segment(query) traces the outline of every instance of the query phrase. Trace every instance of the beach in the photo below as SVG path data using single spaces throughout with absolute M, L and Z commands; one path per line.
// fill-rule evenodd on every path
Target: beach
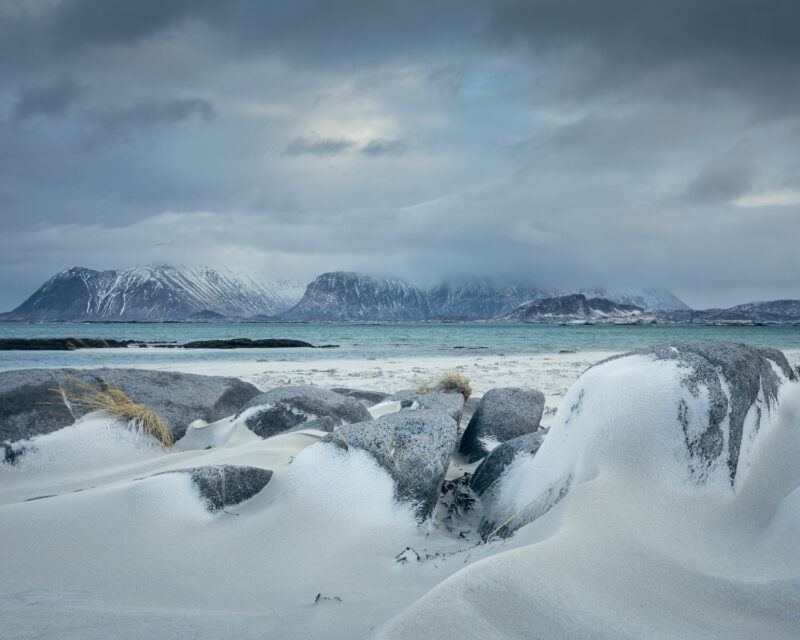
M 12 467 L 0 465 L 0 538 L 4 540 L 4 568 L 0 576 L 0 616 L 6 638 L 220 638 L 527 637 L 533 615 L 554 638 L 587 637 L 587 629 L 601 623 L 597 638 L 632 637 L 652 623 L 652 638 L 696 637 L 713 616 L 731 616 L 721 627 L 735 637 L 789 638 L 800 626 L 793 613 L 796 559 L 764 550 L 794 532 L 794 511 L 778 496 L 760 507 L 761 527 L 756 534 L 755 516 L 737 516 L 747 534 L 724 532 L 727 517 L 715 495 L 667 492 L 640 470 L 644 484 L 633 492 L 613 471 L 579 487 L 562 504 L 512 537 L 483 544 L 471 515 L 448 520 L 448 505 L 443 497 L 433 517 L 421 525 L 406 504 L 393 500 L 392 481 L 371 457 L 362 452 L 338 453 L 326 447 L 310 447 L 326 433 L 306 429 L 262 439 L 228 417 L 212 424 L 195 423 L 170 453 L 145 442 L 107 416 L 92 413 L 73 425 L 36 439 L 37 450 Z M 468 377 L 476 398 L 493 388 L 511 386 L 538 389 L 546 395 L 542 426 L 549 427 L 577 404 L 563 401 L 582 372 L 616 352 L 595 352 L 414 358 L 160 363 L 153 368 L 219 376 L 237 376 L 264 391 L 278 386 L 307 384 L 391 392 L 408 389 L 453 370 Z M 272 480 L 256 495 L 242 504 L 208 513 L 187 475 L 167 472 L 216 465 L 250 466 L 272 470 Z M 698 531 L 710 533 L 740 552 L 754 539 L 754 561 L 733 569 L 729 554 L 710 553 L 710 543 L 691 542 Z M 697 619 L 675 627 L 673 609 L 665 613 L 658 604 L 663 592 L 672 593 L 671 607 L 687 606 Z M 445 477 L 453 481 L 477 468 L 455 455 Z M 733 616 L 736 601 L 753 596 L 745 623 Z M 783 404 L 795 421 L 798 403 L 794 388 Z M 755 587 L 765 580 L 784 580 L 780 588 Z M 686 569 L 688 558 L 704 558 L 705 566 Z M 800 362 L 800 349 L 785 353 L 793 366 Z M 627 618 L 618 619 L 610 611 L 628 611 L 628 601 L 634 602 Z M 504 597 L 515 605 L 498 618 Z M 664 531 L 669 529 L 685 546 L 670 542 Z M 688 513 L 704 524 L 681 523 Z M 583 622 L 569 630 L 575 610 Z M 621 399 L 609 394 L 612 414 Z M 705 604 L 691 604 L 706 590 Z M 796 441 L 781 454 L 791 457 Z M 587 579 L 584 589 L 572 581 Z

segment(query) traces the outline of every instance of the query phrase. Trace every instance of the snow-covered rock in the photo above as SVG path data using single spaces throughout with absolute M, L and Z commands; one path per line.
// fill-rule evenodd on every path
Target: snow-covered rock
M 543 429 L 522 435 L 507 441 L 495 447 L 481 462 L 475 470 L 470 479 L 470 488 L 479 496 L 484 494 L 501 476 L 505 470 L 514 460 L 519 452 L 532 456 L 536 454 L 543 442 L 547 432 Z
M 347 450 L 354 448 L 366 451 L 389 473 L 395 483 L 395 498 L 400 501 L 411 502 L 419 519 L 423 520 L 430 516 L 437 502 L 442 484 L 456 443 L 457 425 L 454 419 L 442 411 L 421 409 L 390 414 L 369 422 L 341 426 L 314 446 L 328 446 L 332 444 Z
M 474 462 L 485 456 L 497 445 L 517 437 L 537 430 L 544 410 L 545 400 L 544 395 L 536 390 L 507 387 L 488 390 L 483 396 L 469 422 L 460 442 L 459 451 L 469 462 Z
M 519 455 L 505 471 L 487 508 L 487 521 L 502 522 L 516 512 L 519 516 L 509 523 L 508 532 L 540 516 L 576 486 L 594 477 L 600 468 L 632 481 L 667 486 L 673 491 L 735 491 L 740 479 L 750 471 L 750 455 L 762 432 L 771 425 L 777 412 L 780 389 L 793 375 L 784 355 L 778 350 L 725 342 L 668 343 L 614 357 L 588 368 L 568 392 L 544 441 L 534 458 Z
M 192 481 L 196 486 L 204 503 L 209 511 L 217 511 L 229 506 L 238 504 L 258 494 L 269 482 L 273 474 L 271 470 L 248 466 L 225 465 L 195 467 L 165 472 L 165 474 L 178 473 L 190 474 Z
M 276 388 L 253 398 L 238 411 L 234 419 L 241 421 L 258 436 L 265 438 L 289 431 L 304 428 L 332 431 L 338 425 L 371 420 L 371 416 L 365 406 L 354 398 L 325 389 L 308 385 L 299 385 Z

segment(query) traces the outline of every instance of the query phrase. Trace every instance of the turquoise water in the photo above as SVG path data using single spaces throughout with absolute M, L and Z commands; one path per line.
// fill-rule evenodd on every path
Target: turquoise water
M 162 362 L 285 360 L 320 360 L 349 358 L 380 359 L 402 357 L 429 357 L 477 354 L 532 354 L 562 351 L 620 351 L 673 341 L 727 340 L 782 349 L 800 349 L 800 326 L 759 326 L 721 327 L 694 325 L 540 325 L 477 323 L 289 323 L 283 324 L 193 323 L 0 323 L 0 337 L 65 337 L 119 339 L 182 343 L 194 340 L 244 337 L 253 339 L 268 338 L 288 338 L 306 341 L 316 345 L 339 344 L 338 349 L 304 349 L 189 350 L 154 348 L 136 348 L 66 352 L 0 352 L 0 370 L 33 367 L 92 366 L 104 361 L 117 367 Z

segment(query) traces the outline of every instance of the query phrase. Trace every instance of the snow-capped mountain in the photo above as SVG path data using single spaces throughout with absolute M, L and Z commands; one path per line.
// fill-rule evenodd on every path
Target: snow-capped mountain
M 602 288 L 592 288 L 590 289 L 582 289 L 576 292 L 584 295 L 588 298 L 599 298 L 609 300 L 618 304 L 633 305 L 640 307 L 646 310 L 690 310 L 690 307 L 668 290 L 663 288 L 646 288 L 637 293 L 630 293 Z
M 402 280 L 383 278 L 378 278 L 351 272 L 329 272 L 318 276 L 307 288 L 302 298 L 292 309 L 281 315 L 281 319 L 305 321 L 374 320 L 424 320 L 431 317 L 431 310 L 427 295 L 424 291 Z
M 800 324 L 800 300 L 780 300 L 748 303 L 725 309 L 716 309 L 658 312 L 658 317 L 661 321 L 681 323 L 716 324 L 743 324 L 766 323 Z
M 464 279 L 447 282 L 425 289 L 397 279 L 379 278 L 351 272 L 331 272 L 320 275 L 308 287 L 304 296 L 296 306 L 280 316 L 281 320 L 304 321 L 337 321 L 370 320 L 374 321 L 457 320 L 491 319 L 504 316 L 526 302 L 563 295 L 561 291 L 516 283 L 500 283 L 485 279 Z M 622 305 L 636 304 L 637 308 L 689 308 L 667 290 L 649 289 L 637 294 L 607 292 L 612 302 Z
M 634 321 L 642 317 L 643 309 L 637 306 L 624 304 L 619 304 L 606 299 L 598 298 L 587 299 L 584 294 L 570 294 L 570 295 L 534 300 L 524 303 L 502 318 L 504 321 L 533 323 L 588 322 L 607 322 Z
M 61 271 L 43 285 L 29 298 L 5 317 L 29 320 L 178 320 L 219 316 L 241 318 L 259 314 L 274 315 L 287 310 L 302 296 L 303 286 L 291 281 L 265 281 L 243 272 L 226 272 L 204 267 L 180 267 L 165 265 L 151 265 L 118 270 L 98 271 L 81 267 L 75 267 Z
M 506 314 L 524 302 L 531 300 L 557 295 L 557 291 L 519 284 L 501 284 L 485 279 L 467 279 L 463 280 L 447 282 L 434 287 L 427 292 L 432 313 L 434 317 L 445 319 L 486 319 Z

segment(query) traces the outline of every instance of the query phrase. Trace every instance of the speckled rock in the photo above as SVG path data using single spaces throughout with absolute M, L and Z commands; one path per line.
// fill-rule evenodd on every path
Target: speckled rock
M 492 450 L 483 460 L 477 468 L 470 479 L 470 487 L 477 495 L 482 495 L 493 483 L 497 481 L 506 469 L 520 453 L 535 455 L 545 438 L 546 430 L 542 429 L 535 432 L 523 435 L 501 444 Z
M 414 390 L 402 390 L 384 399 L 384 401 L 399 401 L 401 404 L 401 411 L 408 410 L 428 409 L 429 410 L 442 411 L 450 415 L 459 425 L 461 420 L 464 406 L 464 397 L 459 393 L 443 393 L 437 392 L 421 394 Z
M 255 397 L 242 407 L 235 417 L 241 419 L 248 428 L 263 438 L 298 429 L 310 428 L 328 431 L 339 425 L 370 420 L 371 416 L 365 406 L 356 399 L 325 389 L 308 385 L 299 385 L 276 388 Z
M 191 474 L 191 479 L 198 488 L 201 496 L 209 511 L 217 511 L 229 506 L 238 504 L 258 494 L 269 482 L 273 474 L 271 470 L 248 466 L 222 465 L 215 466 L 204 466 L 165 472 L 166 473 L 182 473 Z
M 330 444 L 346 449 L 357 448 L 367 451 L 393 478 L 395 485 L 395 495 L 398 500 L 411 502 L 419 519 L 424 520 L 432 514 L 456 443 L 457 426 L 454 419 L 441 411 L 421 409 L 390 414 L 369 422 L 341 426 L 320 441 L 321 445 Z
M 543 413 L 545 400 L 540 391 L 507 387 L 492 389 L 486 392 L 479 403 L 462 437 L 459 450 L 467 461 L 474 462 L 487 455 L 492 448 L 498 444 L 537 430 Z
M 368 408 L 385 400 L 389 394 L 384 392 L 344 388 L 333 388 L 331 391 L 347 396 L 352 397 L 358 400 Z
M 62 389 L 76 389 L 75 381 L 101 389 L 108 380 L 116 384 L 137 402 L 145 405 L 164 419 L 175 440 L 183 436 L 189 424 L 197 419 L 212 422 L 233 414 L 245 403 L 259 393 L 257 387 L 236 378 L 140 369 L 28 369 L 0 372 L 0 441 L 13 442 L 52 432 L 74 423 L 76 419 L 89 412 L 88 408 L 70 405 L 65 401 Z

